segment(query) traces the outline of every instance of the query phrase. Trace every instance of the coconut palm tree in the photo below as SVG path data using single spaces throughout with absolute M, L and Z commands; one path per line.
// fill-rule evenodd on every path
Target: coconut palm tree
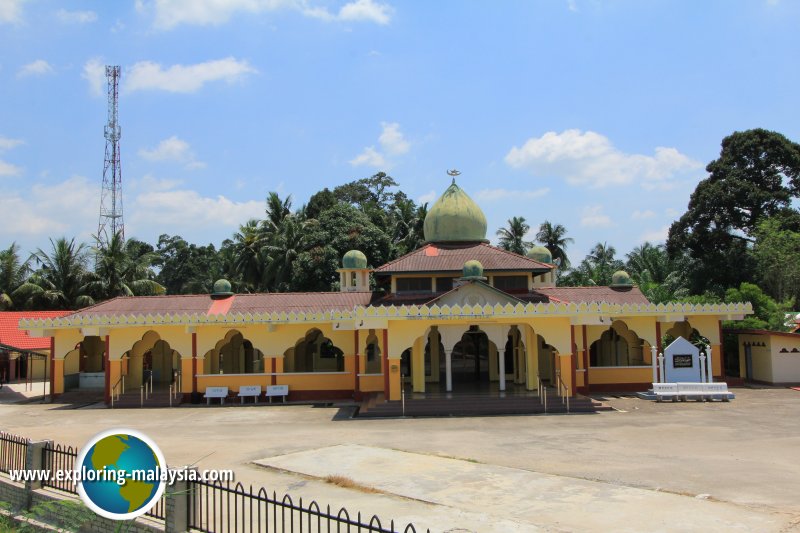
M 240 226 L 239 231 L 233 235 L 233 245 L 234 267 L 246 290 L 253 292 L 261 290 L 265 284 L 265 248 L 273 234 L 263 231 L 261 223 L 255 219 L 251 219 L 245 224 Z
M 89 278 L 87 267 L 89 259 L 89 248 L 83 243 L 76 243 L 74 238 L 61 237 L 54 241 L 50 239 L 52 251 L 48 253 L 39 248 L 31 257 L 30 261 L 39 267 L 12 295 L 13 300 L 20 306 L 30 309 L 75 309 L 94 304 L 94 300 L 90 295 L 86 286 Z
M 567 230 L 562 224 L 554 224 L 546 220 L 540 226 L 536 236 L 536 240 L 549 250 L 555 263 L 559 265 L 560 270 L 566 270 L 570 265 L 566 252 L 568 244 L 574 243 L 574 239 L 566 237 Z
M 11 294 L 24 283 L 27 276 L 30 272 L 29 261 L 22 261 L 19 255 L 19 248 L 16 243 L 12 243 L 7 250 L 0 250 L 0 310 L 7 310 L 14 307 L 14 303 Z
M 164 294 L 166 289 L 154 280 L 154 274 L 151 267 L 157 259 L 157 255 L 150 246 L 136 239 L 125 240 L 120 232 L 116 232 L 106 244 L 100 244 L 98 238 L 98 245 L 95 249 L 96 264 L 94 273 L 87 276 L 86 290 L 98 300 L 113 298 L 119 296 L 144 296 Z
M 501 248 L 521 255 L 525 254 L 526 250 L 530 247 L 531 243 L 524 241 L 524 237 L 531 228 L 526 222 L 524 217 L 513 217 L 507 221 L 508 226 L 498 229 L 496 234 L 499 238 L 499 244 Z
M 283 220 L 279 233 L 275 235 L 265 247 L 267 264 L 266 269 L 266 277 L 269 287 L 276 291 L 282 292 L 288 290 L 292 274 L 293 263 L 298 256 L 305 248 L 305 231 L 308 224 L 318 224 L 315 219 L 305 222 L 300 221 L 297 217 L 290 215 Z

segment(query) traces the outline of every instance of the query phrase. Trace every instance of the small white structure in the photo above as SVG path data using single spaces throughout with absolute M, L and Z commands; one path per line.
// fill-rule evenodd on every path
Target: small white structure
M 749 381 L 773 385 L 800 385 L 800 334 L 759 330 L 730 330 L 738 334 L 740 370 L 740 375 Z
M 656 347 L 652 348 L 653 387 L 651 392 L 639 395 L 646 399 L 655 399 L 660 402 L 665 399 L 674 401 L 692 399 L 700 401 L 718 399 L 726 401 L 734 397 L 728 390 L 726 383 L 713 383 L 710 350 L 707 357 L 698 347 L 682 337 L 678 337 L 665 350 L 663 354 L 657 354 Z
M 213 387 L 207 387 L 204 397 L 207 399 L 207 404 L 210 404 L 212 399 L 216 398 L 220 400 L 220 404 L 224 405 L 225 398 L 227 398 L 228 394 L 228 387 L 218 386 Z
M 254 403 L 258 403 L 259 398 L 261 394 L 262 389 L 260 385 L 255 385 L 253 386 L 240 386 L 238 396 L 243 404 L 246 397 L 250 397 L 254 398 Z

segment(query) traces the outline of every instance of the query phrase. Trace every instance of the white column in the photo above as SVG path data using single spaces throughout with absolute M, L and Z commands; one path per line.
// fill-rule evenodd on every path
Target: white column
M 707 349 L 707 359 L 706 357 L 707 365 L 707 369 L 706 376 L 708 384 L 713 382 L 713 375 L 712 354 L 712 350 L 710 344 Z
M 706 382 L 705 371 L 705 364 L 706 358 L 705 354 L 701 352 L 700 357 L 699 355 L 700 369 L 700 380 L 701 384 Z
M 451 357 L 452 353 L 452 348 L 445 348 L 446 366 L 446 392 L 452 392 L 452 361 Z
M 660 367 L 660 382 L 666 383 L 665 367 L 664 358 L 664 354 L 662 353 L 663 354 L 659 354 L 658 359 Z
M 652 362 L 651 360 L 652 367 L 653 383 L 658 383 L 657 355 L 657 347 L 652 345 L 651 350 L 651 356 Z
M 505 355 L 503 350 L 502 354 L 498 349 L 499 373 L 499 391 L 506 391 L 506 378 L 505 359 Z

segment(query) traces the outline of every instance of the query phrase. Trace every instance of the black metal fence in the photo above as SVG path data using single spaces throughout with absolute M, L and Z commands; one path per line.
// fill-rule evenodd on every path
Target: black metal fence
M 25 468 L 26 464 L 26 457 L 29 440 L 22 437 L 4 432 L 0 432 L 0 472 L 8 473 L 13 470 L 21 470 Z
M 47 443 L 44 448 L 43 453 L 42 464 L 44 469 L 50 472 L 49 477 L 41 482 L 43 486 L 52 488 L 72 494 L 77 494 L 77 489 L 75 483 L 70 479 L 59 478 L 59 472 L 66 472 L 74 470 L 77 457 L 77 449 L 74 449 L 70 446 L 62 446 L 58 444 Z
M 190 484 L 192 494 L 189 512 L 189 528 L 206 533 L 253 532 L 298 532 L 320 532 L 416 533 L 415 527 L 410 523 L 402 529 L 397 529 L 393 520 L 385 527 L 378 517 L 374 515 L 365 523 L 360 513 L 353 517 L 343 508 L 333 514 L 329 505 L 324 510 L 314 501 L 304 505 L 302 498 L 296 503 L 287 494 L 280 499 L 275 492 L 270 495 L 263 487 L 254 492 L 252 485 L 246 489 L 240 482 L 232 486 L 230 482 L 215 482 L 195 481 Z

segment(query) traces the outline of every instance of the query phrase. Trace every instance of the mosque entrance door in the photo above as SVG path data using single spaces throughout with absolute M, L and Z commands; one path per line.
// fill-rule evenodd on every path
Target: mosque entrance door
M 487 335 L 475 326 L 471 326 L 469 330 L 465 332 L 461 339 L 454 347 L 452 351 L 452 380 L 454 384 L 481 383 L 489 381 L 489 343 Z M 445 376 L 446 369 L 440 368 L 440 375 Z

